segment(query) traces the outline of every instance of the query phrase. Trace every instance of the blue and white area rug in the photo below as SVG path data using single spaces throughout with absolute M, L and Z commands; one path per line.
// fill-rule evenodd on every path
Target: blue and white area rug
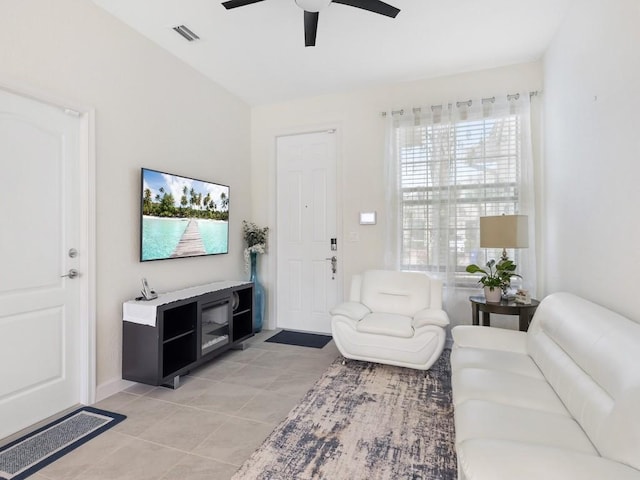
M 90 407 L 83 407 L 31 433 L 0 448 L 0 480 L 18 480 L 26 478 L 47 465 L 51 463 L 124 420 L 126 416 Z
M 350 360 L 345 366 L 339 360 L 334 362 L 309 392 L 235 474 L 232 480 L 391 480 L 453 480 L 457 478 L 450 365 L 450 350 L 446 349 L 429 371 L 422 371 Z

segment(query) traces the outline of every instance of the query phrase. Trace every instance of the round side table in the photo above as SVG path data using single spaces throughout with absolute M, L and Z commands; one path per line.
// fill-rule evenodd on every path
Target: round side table
M 527 331 L 530 322 L 540 302 L 532 298 L 531 304 L 519 304 L 512 300 L 502 300 L 498 303 L 492 303 L 486 302 L 485 296 L 469 296 L 472 308 L 472 321 L 473 325 L 479 325 L 479 315 L 482 311 L 482 326 L 490 326 L 490 313 L 509 315 L 515 315 L 519 316 L 519 331 Z

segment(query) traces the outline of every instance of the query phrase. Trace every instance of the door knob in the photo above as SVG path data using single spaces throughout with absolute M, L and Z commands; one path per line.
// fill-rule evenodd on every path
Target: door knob
M 335 275 L 337 271 L 337 258 L 335 255 L 331 257 L 327 257 L 326 260 L 330 260 L 331 262 L 332 276 L 332 280 L 335 279 Z
M 64 275 L 61 276 L 61 278 L 67 277 L 70 279 L 76 278 L 79 274 L 78 270 L 74 269 L 70 269 L 68 273 Z

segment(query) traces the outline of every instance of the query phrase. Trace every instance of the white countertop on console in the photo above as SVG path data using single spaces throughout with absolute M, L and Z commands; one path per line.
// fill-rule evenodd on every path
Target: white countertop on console
M 185 289 L 159 294 L 157 298 L 149 301 L 143 300 L 130 300 L 123 303 L 123 321 L 156 327 L 157 307 L 159 306 L 180 300 L 196 297 L 204 294 L 229 288 L 232 288 L 252 283 L 247 281 L 219 281 L 207 284 L 191 287 Z

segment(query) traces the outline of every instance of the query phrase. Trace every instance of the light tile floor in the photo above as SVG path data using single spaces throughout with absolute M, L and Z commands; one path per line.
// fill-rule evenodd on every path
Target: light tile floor
M 298 402 L 339 354 L 332 340 L 323 350 L 263 342 L 275 332 L 266 330 L 247 342 L 248 349 L 230 351 L 182 378 L 182 385 L 176 390 L 139 384 L 99 402 L 94 406 L 127 415 L 125 421 L 33 475 L 31 479 L 68 480 L 74 479 L 93 480 L 224 480 L 229 478 Z

